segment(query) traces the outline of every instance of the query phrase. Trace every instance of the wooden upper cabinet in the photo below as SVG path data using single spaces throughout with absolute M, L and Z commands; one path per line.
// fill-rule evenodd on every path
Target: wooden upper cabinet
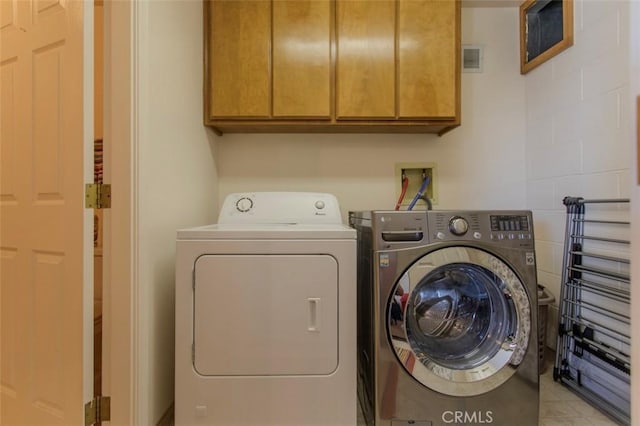
M 320 117 L 329 118 L 331 112 L 331 5 L 330 0 L 273 0 L 273 117 Z
M 457 79 L 460 68 L 457 60 L 459 45 L 457 27 L 451 23 L 457 22 L 458 9 L 454 1 L 432 0 L 398 0 L 398 114 L 400 118 L 436 118 L 451 119 L 457 116 Z
M 458 6 L 455 1 L 437 0 L 391 0 L 387 1 L 337 0 L 337 28 L 336 32 L 337 48 L 336 110 L 338 119 L 368 118 L 373 119 L 418 119 L 453 120 L 457 114 L 458 47 L 459 43 L 457 22 Z
M 270 2 L 261 0 L 215 0 L 204 5 L 209 5 L 207 30 L 209 35 L 207 56 L 208 64 L 207 83 L 209 91 L 209 116 L 214 117 L 268 117 L 270 113 L 270 72 L 271 6 Z
M 336 111 L 338 119 L 347 118 L 395 118 L 395 0 L 337 0 L 337 19 L 336 42 L 337 46 L 336 73 Z
M 443 133 L 460 124 L 460 0 L 205 0 L 205 122 L 219 132 L 368 132 Z
M 331 111 L 331 0 L 213 0 L 208 2 L 208 45 L 207 54 L 208 64 L 209 118 L 242 119 L 266 119 L 278 117 L 330 118 Z

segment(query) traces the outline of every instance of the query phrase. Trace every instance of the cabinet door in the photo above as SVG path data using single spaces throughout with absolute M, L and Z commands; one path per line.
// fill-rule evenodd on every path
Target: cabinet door
M 320 117 L 329 118 L 331 111 L 331 62 L 331 4 L 329 0 L 274 0 L 273 6 L 273 117 Z
M 399 0 L 398 14 L 398 110 L 400 118 L 452 118 L 456 116 L 457 106 L 457 80 L 459 72 L 457 57 L 459 49 L 458 32 L 458 3 L 454 0 Z
M 387 119 L 395 117 L 395 1 L 380 0 L 372 1 L 350 0 L 337 0 L 337 51 L 336 112 L 337 118 L 382 118 Z
M 268 117 L 270 113 L 270 51 L 271 29 L 271 2 L 261 0 L 245 0 L 241 1 L 221 0 L 211 0 L 209 4 L 208 32 L 209 36 L 208 57 L 208 67 L 209 109 L 211 117 Z

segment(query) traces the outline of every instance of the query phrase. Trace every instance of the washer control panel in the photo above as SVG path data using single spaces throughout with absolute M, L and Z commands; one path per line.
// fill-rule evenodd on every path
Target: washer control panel
M 407 248 L 436 243 L 455 244 L 459 242 L 480 243 L 518 249 L 534 249 L 532 212 L 525 210 L 476 210 L 472 211 L 462 210 L 397 211 L 393 210 L 377 210 L 375 211 L 353 211 L 349 213 L 349 222 L 352 227 L 370 227 L 374 235 L 374 250 Z
M 218 223 L 223 224 L 246 223 L 265 224 L 342 224 L 342 218 L 338 202 L 335 195 L 324 193 L 290 192 L 255 192 L 251 193 L 232 193 L 226 197 L 219 214 Z
M 531 212 L 527 211 L 428 211 L 428 217 L 430 238 L 435 241 L 483 241 L 519 247 L 527 246 L 533 243 L 533 229 Z

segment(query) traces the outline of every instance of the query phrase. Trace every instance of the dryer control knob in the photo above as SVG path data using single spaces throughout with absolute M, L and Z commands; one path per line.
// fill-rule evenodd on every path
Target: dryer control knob
M 459 216 L 455 216 L 450 219 L 449 224 L 449 228 L 450 232 L 457 236 L 461 236 L 465 234 L 468 230 L 469 226 L 467 220 Z
M 236 203 L 236 209 L 240 212 L 247 212 L 252 209 L 253 205 L 253 202 L 251 198 L 245 197 L 241 197 Z

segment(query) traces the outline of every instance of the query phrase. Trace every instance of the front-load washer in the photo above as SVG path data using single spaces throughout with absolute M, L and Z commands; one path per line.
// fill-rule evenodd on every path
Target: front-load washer
M 175 425 L 318 425 L 355 425 L 357 413 L 356 370 L 356 231 L 342 223 L 338 202 L 333 195 L 317 193 L 236 193 L 226 197 L 217 224 L 177 231 L 175 323 Z
M 358 390 L 366 424 L 379 426 L 481 424 L 506 425 L 537 425 L 539 404 L 537 314 L 537 287 L 532 216 L 529 211 L 368 211 L 350 213 L 350 223 L 358 232 Z

